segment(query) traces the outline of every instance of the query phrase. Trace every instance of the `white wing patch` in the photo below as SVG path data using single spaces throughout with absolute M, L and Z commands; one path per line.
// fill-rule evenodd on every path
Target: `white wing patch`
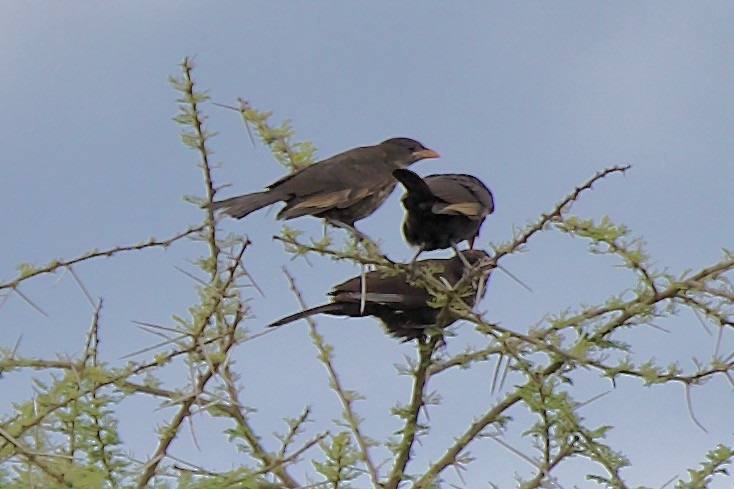
M 478 203 L 471 203 L 467 202 L 465 203 L 461 203 L 453 204 L 434 210 L 435 213 L 440 214 L 462 214 L 469 217 L 473 217 L 481 215 L 486 215 L 482 208 L 482 205 Z
M 389 293 L 382 293 L 366 292 L 366 302 L 388 304 L 403 303 L 405 300 L 405 296 L 401 294 Z M 351 299 L 356 301 L 361 299 L 361 293 L 357 292 L 349 292 L 347 293 L 342 293 L 338 294 L 339 298 Z

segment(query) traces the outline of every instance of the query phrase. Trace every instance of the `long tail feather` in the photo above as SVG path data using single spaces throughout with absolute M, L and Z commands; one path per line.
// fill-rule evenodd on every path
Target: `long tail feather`
M 235 218 L 240 219 L 257 210 L 281 200 L 273 191 L 263 191 L 234 197 L 220 201 L 210 203 L 204 206 L 205 207 L 213 210 L 222 209 L 227 214 Z
M 343 306 L 337 303 L 329 303 L 323 305 L 308 309 L 299 312 L 280 319 L 268 325 L 267 327 L 275 327 L 280 326 L 317 314 L 334 312 L 338 310 Z

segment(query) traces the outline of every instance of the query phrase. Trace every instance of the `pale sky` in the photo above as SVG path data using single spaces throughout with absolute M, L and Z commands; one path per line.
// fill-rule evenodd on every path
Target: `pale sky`
M 624 177 L 611 176 L 582 197 L 573 212 L 583 217 L 609 216 L 643 238 L 656 266 L 677 274 L 714 263 L 734 242 L 731 211 L 734 206 L 734 4 L 727 2 L 273 2 L 98 2 L 4 3 L 0 23 L 0 92 L 5 96 L 0 125 L 4 164 L 0 187 L 0 206 L 5 209 L 0 236 L 0 281 L 14 277 L 16 264 L 74 257 L 87 251 L 171 236 L 200 221 L 202 213 L 180 197 L 204 192 L 195 153 L 182 147 L 173 121 L 176 94 L 166 82 L 184 56 L 196 55 L 195 79 L 217 102 L 232 103 L 241 96 L 258 109 L 274 111 L 273 122 L 291 118 L 298 139 L 310 139 L 318 148 L 319 158 L 395 136 L 414 137 L 443 156 L 414 164 L 416 173 L 465 172 L 479 176 L 494 192 L 496 211 L 486 222 L 477 246 L 512 239 L 512 227 L 535 219 L 599 169 L 616 164 L 634 165 Z M 630 378 L 613 387 L 594 372 L 584 372 L 569 391 L 580 401 L 613 390 L 583 411 L 590 425 L 612 424 L 608 442 L 631 457 L 633 465 L 621 473 L 629 484 L 657 487 L 695 465 L 718 443 L 734 445 L 734 399 L 731 386 L 720 377 L 692 391 L 692 404 L 707 434 L 691 422 L 681 385 L 645 387 Z M 534 238 L 527 253 L 508 258 L 503 264 L 534 289 L 532 295 L 500 273 L 494 275 L 481 309 L 504 326 L 523 332 L 547 314 L 598 302 L 634 284 L 634 276 L 613 259 L 588 255 L 586 243 L 549 231 Z M 75 269 L 94 297 L 103 297 L 101 348 L 106 361 L 122 365 L 121 356 L 159 341 L 136 328 L 132 320 L 168 324 L 196 299 L 193 282 L 173 268 L 205 252 L 204 247 L 183 243 L 164 252 L 154 250 L 86 263 Z M 241 376 L 243 402 L 259 410 L 252 418 L 270 449 L 278 445 L 269 435 L 308 405 L 314 406 L 310 436 L 326 428 L 341 411 L 302 321 L 239 347 L 234 359 Z M 320 330 L 333 345 L 344 384 L 367 397 L 356 405 L 369 435 L 382 440 L 399 427 L 388 408 L 409 398 L 409 378 L 397 376 L 394 366 L 415 348 L 386 337 L 373 319 L 319 318 Z M 295 275 L 309 305 L 321 304 L 330 286 L 358 272 L 356 267 L 317 257 L 293 262 L 270 237 L 281 229 L 272 212 L 261 211 L 241 221 L 223 221 L 225 230 L 247 234 L 253 242 L 244 262 L 267 296 L 252 294 L 251 332 L 299 308 L 280 269 L 283 264 Z M 78 354 L 91 320 L 91 309 L 71 278 L 43 277 L 25 283 L 22 290 L 49 314 L 44 318 L 14 295 L 0 309 L 3 346 L 11 348 L 22 334 L 20 353 L 50 358 L 56 353 Z M 414 472 L 418 472 L 499 395 L 489 391 L 494 363 L 469 372 L 454 372 L 430 386 L 444 396 L 444 404 L 429 411 L 435 431 L 416 450 Z M 218 182 L 233 184 L 221 196 L 256 191 L 285 173 L 263 146 L 252 148 L 238 114 L 207 104 L 208 127 L 219 132 L 210 144 L 222 166 L 214 173 Z M 670 334 L 652 328 L 624 335 L 638 360 L 650 358 L 691 368 L 693 356 L 707 360 L 715 345 L 690 311 L 662 324 Z M 531 465 L 489 439 L 469 446 L 478 461 L 465 473 L 466 487 L 513 487 L 515 474 L 531 475 Z M 154 427 L 171 416 L 154 399 L 122 402 L 122 437 L 136 459 L 146 459 L 155 447 Z M 242 462 L 235 450 L 224 450 L 223 422 L 195 418 L 198 442 L 218 450 L 198 452 L 190 436 L 178 437 L 171 453 L 221 470 Z M 398 192 L 374 215 L 358 224 L 394 259 L 408 259 L 413 253 L 400 236 L 401 210 Z M 31 394 L 27 376 L 4 375 L 0 412 L 8 413 L 9 402 Z M 581 461 L 564 464 L 556 474 L 564 487 L 593 487 L 579 475 L 590 466 Z M 484 343 L 467 323 L 449 341 L 449 352 Z M 507 441 L 521 446 L 518 436 L 533 420 L 516 408 Z M 319 238 L 322 227 L 318 219 L 302 218 L 290 223 Z M 725 333 L 721 351 L 732 352 L 734 333 Z M 311 465 L 306 462 L 293 474 L 303 480 Z M 452 471 L 445 473 L 446 481 L 464 486 Z M 169 387 L 186 381 L 171 372 Z M 720 478 L 714 487 L 731 487 Z

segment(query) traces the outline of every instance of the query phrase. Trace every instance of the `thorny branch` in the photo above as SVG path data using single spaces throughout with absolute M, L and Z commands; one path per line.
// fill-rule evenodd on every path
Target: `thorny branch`
M 402 431 L 402 438 L 397 451 L 393 468 L 384 487 L 388 489 L 396 489 L 401 481 L 410 458 L 411 452 L 419 430 L 418 419 L 421 408 L 424 407 L 424 395 L 425 387 L 429 377 L 428 370 L 431 363 L 431 357 L 437 345 L 441 339 L 441 335 L 434 335 L 429 338 L 418 340 L 418 365 L 413 373 L 414 379 L 410 403 L 407 408 L 404 425 Z
M 631 164 L 624 166 L 614 166 L 598 172 L 592 177 L 584 183 L 576 188 L 556 205 L 551 212 L 542 215 L 538 221 L 530 225 L 522 232 L 510 243 L 504 246 L 500 245 L 493 258 L 495 263 L 501 258 L 506 255 L 514 253 L 528 243 L 529 239 L 535 234 L 543 229 L 548 223 L 562 218 L 563 214 L 570 209 L 570 205 L 576 201 L 584 191 L 591 189 L 596 182 L 614 173 L 624 173 L 631 168 Z
M 55 260 L 46 265 L 36 268 L 31 267 L 27 272 L 24 272 L 14 279 L 10 281 L 0 283 L 0 290 L 16 288 L 20 283 L 26 280 L 39 275 L 54 272 L 60 268 L 68 267 L 77 263 L 100 257 L 109 257 L 122 252 L 142 250 L 146 248 L 155 247 L 166 248 L 177 241 L 195 234 L 206 228 L 206 224 L 201 226 L 192 227 L 173 236 L 164 240 L 158 240 L 151 238 L 145 242 L 133 245 L 118 246 L 105 250 L 92 250 L 78 257 L 68 260 Z
M 231 323 L 227 322 L 220 307 L 226 296 L 226 292 L 235 282 L 238 270 L 242 265 L 242 256 L 250 243 L 247 239 L 243 242 L 239 252 L 228 269 L 225 279 L 218 288 L 221 292 L 212 298 L 204 314 L 199 314 L 191 332 L 192 344 L 199 346 L 194 353 L 196 357 L 202 355 L 206 368 L 197 374 L 190 393 L 184 396 L 179 402 L 178 410 L 169 424 L 161 433 L 158 446 L 151 458 L 145 463 L 137 484 L 139 488 L 144 488 L 155 474 L 160 463 L 166 455 L 170 445 L 178 433 L 182 422 L 190 416 L 192 406 L 200 400 L 199 396 L 204 391 L 207 384 L 219 371 L 220 366 L 225 365 L 229 351 L 237 342 L 235 331 L 245 314 L 242 303 L 238 302 L 236 311 Z M 205 183 L 207 200 L 212 201 L 215 191 L 212 183 L 208 149 L 206 143 L 210 135 L 203 126 L 204 116 L 200 115 L 197 104 L 207 97 L 197 90 L 191 77 L 192 62 L 186 57 L 181 65 L 184 77 L 177 83 L 184 96 L 179 107 L 180 114 L 176 121 L 193 126 L 194 133 L 184 133 L 184 141 L 199 152 Z M 218 286 L 219 276 L 218 266 L 220 255 L 220 249 L 216 233 L 216 223 L 212 209 L 207 211 L 207 232 L 203 240 L 208 244 L 212 266 L 210 270 L 210 283 Z M 199 343 L 206 328 L 215 316 L 215 325 L 223 336 L 216 356 L 208 355 L 206 349 Z M 193 367 L 197 362 L 197 358 L 192 358 L 190 363 L 193 374 Z M 294 482 L 283 473 L 280 473 L 290 482 Z

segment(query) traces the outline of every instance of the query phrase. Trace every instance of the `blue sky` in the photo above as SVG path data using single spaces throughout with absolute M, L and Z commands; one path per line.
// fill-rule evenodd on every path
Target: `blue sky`
M 410 136 L 441 153 L 442 159 L 422 161 L 412 168 L 419 173 L 466 172 L 480 176 L 495 193 L 496 211 L 485 224 L 478 244 L 510 240 L 513 226 L 534 219 L 598 169 L 615 164 L 634 165 L 624 177 L 610 177 L 581 199 L 574 211 L 584 217 L 609 216 L 643 237 L 656 265 L 675 273 L 713 263 L 734 241 L 731 223 L 734 143 L 734 5 L 728 2 L 310 2 L 157 2 L 96 3 L 72 2 L 5 3 L 0 21 L 0 90 L 5 96 L 0 125 L 4 164 L 0 187 L 0 206 L 5 209 L 0 236 L 0 279 L 12 278 L 16 264 L 77 256 L 87 250 L 166 237 L 200 221 L 200 211 L 180 198 L 203 191 L 195 154 L 181 146 L 173 116 L 176 94 L 165 81 L 185 55 L 196 55 L 195 78 L 216 102 L 231 103 L 240 96 L 261 110 L 274 110 L 274 120 L 292 119 L 297 138 L 312 140 L 320 158 L 395 136 Z M 584 412 L 590 422 L 614 424 L 610 442 L 630 456 L 634 465 L 624 473 L 630 483 L 658 487 L 696 462 L 718 442 L 732 444 L 734 399 L 729 385 L 719 379 L 693 391 L 693 405 L 708 435 L 690 422 L 681 386 L 643 388 L 638 381 L 627 380 Z M 548 231 L 531 242 L 528 253 L 508 258 L 505 265 L 534 289 L 532 295 L 498 273 L 481 308 L 501 324 L 523 332 L 547 313 L 598 301 L 633 284 L 634 277 L 610 259 L 587 255 L 585 243 Z M 166 324 L 196 298 L 191 281 L 173 268 L 205 251 L 190 243 L 164 251 L 155 250 L 86 264 L 75 269 L 94 296 L 104 297 L 102 348 L 109 361 L 157 341 L 134 327 L 131 320 Z M 302 322 L 240 347 L 235 359 L 241 372 L 245 403 L 260 409 L 254 418 L 264 435 L 284 425 L 279 420 L 312 403 L 316 419 L 325 425 L 340 413 Z M 335 348 L 344 383 L 368 396 L 358 407 L 371 434 L 380 438 L 398 427 L 388 414 L 388 407 L 407 398 L 408 379 L 396 376 L 394 366 L 413 350 L 386 337 L 374 321 L 325 318 L 318 323 Z M 319 304 L 332 284 L 356 273 L 357 268 L 314 257 L 309 264 L 290 260 L 270 238 L 281 226 L 264 210 L 243 220 L 223 222 L 224 229 L 248 234 L 253 242 L 245 263 L 268 297 L 253 296 L 253 330 L 298 308 L 279 269 L 284 264 L 295 274 L 309 304 Z M 4 346 L 14 344 L 22 333 L 21 352 L 49 357 L 55 352 L 78 353 L 92 316 L 88 305 L 69 276 L 38 278 L 22 288 L 50 315 L 43 318 L 15 296 L 0 309 Z M 215 172 L 218 183 L 232 182 L 231 194 L 255 191 L 284 173 L 264 147 L 253 148 L 237 114 L 208 104 L 209 128 L 220 132 L 210 145 L 223 166 Z M 446 400 L 431 412 L 436 436 L 418 453 L 416 471 L 494 398 L 489 389 L 492 364 L 465 376 L 449 376 L 435 384 Z M 628 336 L 636 356 L 691 365 L 691 357 L 708 358 L 715 344 L 692 315 L 686 312 L 665 324 L 670 334 L 651 329 Z M 503 448 L 485 439 L 470 448 L 480 462 L 468 471 L 468 487 L 512 486 L 514 471 L 527 474 L 528 464 Z M 168 417 L 151 399 L 123 403 L 123 435 L 138 459 L 149 456 L 155 423 Z M 359 224 L 362 230 L 379 239 L 391 258 L 408 259 L 412 254 L 399 233 L 402 214 L 398 191 L 376 214 Z M 190 438 L 180 437 L 174 448 L 175 455 L 224 468 L 239 461 L 236 454 L 198 453 Z M 578 399 L 589 398 L 612 387 L 589 372 L 576 386 Z M 450 352 L 480 341 L 467 325 L 449 343 Z M 224 438 L 206 430 L 222 426 L 198 417 L 199 435 L 221 444 Z M 317 236 L 322 232 L 318 220 L 304 218 L 291 223 Z M 27 380 L 11 377 L 2 381 L 28 394 Z M 558 472 L 573 484 L 577 467 L 571 463 Z M 734 347 L 730 331 L 721 348 Z

